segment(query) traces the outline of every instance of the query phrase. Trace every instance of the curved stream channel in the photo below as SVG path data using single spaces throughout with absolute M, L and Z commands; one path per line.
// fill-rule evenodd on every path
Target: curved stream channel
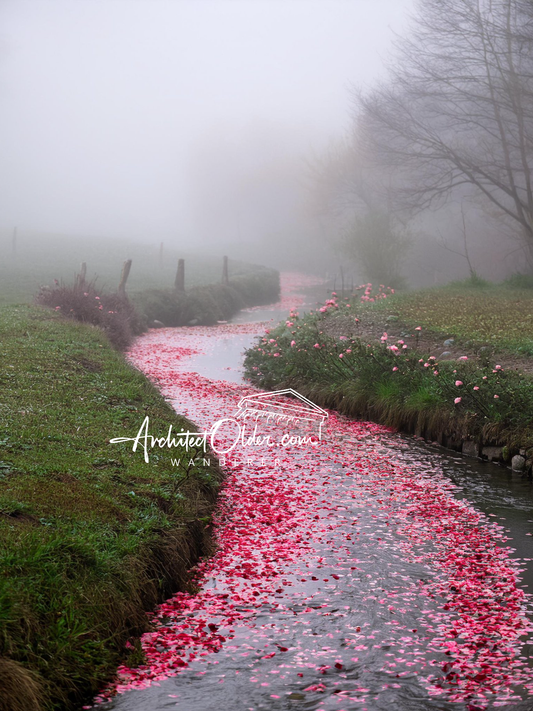
M 371 423 L 355 422 L 330 411 L 321 434 L 310 441 L 289 440 L 310 435 L 288 419 L 240 421 L 246 435 L 236 445 L 236 423 L 226 422 L 217 432 L 217 447 L 231 449 L 223 458 L 227 479 L 214 520 L 217 551 L 197 567 L 198 594 L 179 593 L 155 611 L 155 631 L 142 637 L 147 664 L 136 670 L 120 668 L 117 683 L 97 698 L 98 707 L 118 711 L 209 710 L 248 711 L 299 709 L 313 711 L 455 709 L 473 711 L 503 707 L 528 708 L 533 688 L 529 643 L 530 626 L 528 585 L 533 589 L 531 546 L 533 528 L 532 487 L 530 481 L 499 467 L 456 456 L 436 447 L 430 447 Z M 308 308 L 294 290 L 299 280 L 292 278 L 293 289 L 271 310 L 242 311 L 231 323 L 209 328 L 160 329 L 138 339 L 128 357 L 158 385 L 177 410 L 207 432 L 218 420 L 235 417 L 240 399 L 261 392 L 241 380 L 242 351 L 269 327 L 263 322 L 286 317 L 290 307 Z M 250 438 L 255 426 L 269 441 Z M 168 450 L 150 456 L 172 456 Z M 294 398 L 280 401 L 294 406 Z

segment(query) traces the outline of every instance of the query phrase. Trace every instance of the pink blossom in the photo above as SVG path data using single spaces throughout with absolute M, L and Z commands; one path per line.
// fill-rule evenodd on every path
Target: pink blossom
M 317 343 L 315 343 L 314 346 L 314 348 L 320 348 L 320 345 Z
M 317 451 L 302 470 L 299 457 L 294 462 L 287 452 L 282 466 L 267 464 L 268 477 L 258 477 L 244 461 L 245 452 L 235 454 L 236 474 L 229 470 L 222 505 L 216 515 L 217 555 L 199 565 L 199 594 L 180 593 L 161 605 L 152 630 L 141 640 L 147 663 L 137 670 L 120 667 L 117 689 L 138 688 L 183 671 L 194 659 L 201 660 L 207 653 L 218 652 L 226 641 L 226 629 L 243 625 L 254 635 L 255 615 L 267 604 L 279 605 L 281 611 L 289 610 L 294 598 L 283 593 L 283 578 L 323 560 L 316 540 L 328 540 L 328 556 L 349 585 L 345 542 L 359 535 L 351 507 L 336 506 L 353 490 L 362 505 L 378 494 L 379 507 L 371 508 L 380 528 L 389 523 L 402 525 L 402 557 L 421 555 L 421 561 L 439 574 L 427 585 L 420 585 L 420 595 L 448 599 L 446 615 L 437 614 L 427 629 L 428 646 L 451 655 L 452 684 L 430 688 L 448 700 L 473 703 L 491 688 L 504 695 L 524 669 L 525 683 L 531 683 L 528 667 L 520 661 L 521 635 L 528 630 L 522 593 L 516 582 L 513 564 L 480 513 L 463 501 L 457 501 L 437 472 L 433 472 L 431 488 L 423 474 L 406 475 L 401 465 L 396 476 L 383 476 L 383 464 L 395 467 L 397 460 L 381 455 L 377 462 L 349 442 L 371 435 L 370 444 L 387 434 L 381 426 L 337 419 L 332 412 L 329 427 L 344 437 L 332 437 L 326 451 Z M 192 374 L 174 370 L 166 381 L 165 394 L 171 397 L 196 400 L 199 388 L 207 398 L 207 413 L 200 407 L 198 424 L 207 429 L 215 418 L 234 411 L 236 390 Z M 133 349 L 134 359 L 147 373 L 163 373 L 162 354 L 170 366 L 187 351 L 181 337 L 171 351 L 163 338 L 163 349 L 158 348 L 162 333 L 156 332 Z M 325 694 L 333 683 L 332 675 L 344 666 L 352 651 L 340 658 L 334 639 L 322 660 L 307 658 L 315 670 L 306 690 Z M 286 631 L 276 624 L 266 638 L 264 658 L 278 658 Z M 337 479 L 336 463 L 348 458 L 357 460 L 357 471 L 347 466 L 345 474 L 353 479 L 353 486 L 346 487 L 344 477 Z M 402 604 L 417 614 L 425 603 L 412 591 Z M 227 654 L 241 660 L 251 652 L 248 644 L 234 647 L 229 643 Z M 412 643 L 412 638 L 390 628 L 395 647 Z M 391 657 L 394 678 L 404 676 L 405 660 Z M 319 577 L 340 579 L 329 571 L 329 558 Z M 297 488 L 287 482 L 286 471 L 299 476 Z M 420 550 L 418 540 L 432 540 L 431 550 Z M 322 613 L 308 609 L 311 626 Z M 414 662 L 423 648 L 416 639 Z M 357 685 L 356 694 L 367 693 L 369 689 Z M 209 580 L 217 580 L 217 590 L 210 589 Z M 322 672 L 328 685 L 316 682 Z M 395 590 L 389 588 L 385 593 L 397 599 Z M 298 595 L 309 591 L 295 588 Z
M 398 371 L 398 367 L 394 366 L 392 370 L 393 372 Z
M 417 331 L 421 331 L 422 329 L 423 328 L 419 326 L 414 329 Z
M 494 397 L 494 399 L 499 399 L 499 395 L 495 394 Z
M 463 382 L 459 380 L 456 380 L 455 383 L 456 386 L 460 386 L 463 385 Z
M 479 390 L 479 386 L 474 386 L 473 389 L 474 390 L 476 391 Z
M 339 358 L 343 358 L 343 354 L 341 354 L 343 353 L 339 354 Z
M 293 340 L 292 340 L 290 345 L 292 346 L 290 347 L 294 347 L 296 344 L 297 343 Z
M 464 360 L 464 361 L 468 360 L 468 357 L 466 356 L 462 356 L 457 360 Z
M 454 399 L 454 403 L 456 404 L 460 403 L 462 399 L 461 397 L 458 397 Z

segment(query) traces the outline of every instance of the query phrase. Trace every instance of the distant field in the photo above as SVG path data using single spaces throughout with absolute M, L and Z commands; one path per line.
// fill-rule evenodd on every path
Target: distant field
M 222 255 L 194 253 L 164 245 L 163 259 L 160 260 L 159 242 L 145 245 L 134 242 L 48 235 L 18 231 L 16 255 L 13 251 L 12 234 L 0 233 L 0 305 L 31 302 L 40 285 L 51 284 L 54 279 L 71 284 L 83 261 L 87 263 L 87 279 L 97 278 L 97 285 L 108 290 L 115 290 L 118 284 L 123 263 L 126 259 L 133 259 L 132 267 L 128 283 L 128 292 L 132 294 L 149 288 L 165 288 L 173 285 L 179 257 L 186 259 L 185 281 L 186 288 L 220 282 L 222 273 Z M 250 271 L 250 265 L 233 259 L 229 253 L 230 275 Z
M 474 288 L 461 284 L 452 284 L 448 286 L 400 294 L 376 303 L 372 308 L 385 312 L 398 315 L 401 320 L 411 326 L 419 326 L 442 334 L 505 348 L 526 355 L 533 355 L 533 289 L 516 289 L 504 284 L 500 285 L 491 284 L 483 287 Z

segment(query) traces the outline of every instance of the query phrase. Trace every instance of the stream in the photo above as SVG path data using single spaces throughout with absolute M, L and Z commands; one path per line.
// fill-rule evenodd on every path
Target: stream
M 371 423 L 354 421 L 330 411 L 327 416 L 292 397 L 276 396 L 277 416 L 256 415 L 261 392 L 242 380 L 242 351 L 293 308 L 303 311 L 313 307 L 317 299 L 311 279 L 287 274 L 279 305 L 240 312 L 231 322 L 209 327 L 153 330 L 137 340 L 127 357 L 156 383 L 173 407 L 207 432 L 219 421 L 215 442 L 227 476 L 214 519 L 215 555 L 202 561 L 194 572 L 198 593 L 178 593 L 154 612 L 154 631 L 142 637 L 147 664 L 137 669 L 119 668 L 117 681 L 95 699 L 95 708 L 119 711 L 212 711 L 280 711 L 290 709 L 310 711 L 420 711 L 427 709 L 470 711 L 505 707 L 525 709 L 533 691 L 529 586 L 533 590 L 533 489 L 531 481 L 502 467 L 465 458 Z M 296 406 L 304 407 L 308 416 L 294 415 Z

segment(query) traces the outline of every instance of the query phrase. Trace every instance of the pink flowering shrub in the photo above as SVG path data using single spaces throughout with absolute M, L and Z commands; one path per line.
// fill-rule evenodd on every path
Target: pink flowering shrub
M 119 349 L 123 350 L 131 343 L 133 336 L 146 330 L 142 319 L 136 311 L 133 305 L 127 298 L 116 293 L 107 293 L 96 289 L 94 282 L 82 286 L 57 284 L 53 287 L 41 287 L 36 297 L 36 303 L 50 307 L 63 316 L 99 327 L 104 331 L 113 345 Z
M 361 337 L 329 336 L 324 327 L 324 319 L 335 319 L 337 314 L 355 313 L 354 307 L 341 303 L 334 294 L 314 313 L 292 318 L 269 332 L 270 339 L 263 338 L 258 345 L 247 352 L 245 363 L 247 375 L 251 381 L 269 389 L 280 387 L 304 387 L 314 392 L 330 393 L 322 403 L 338 407 L 340 402 L 350 412 L 379 419 L 387 424 L 399 422 L 400 414 L 404 421 L 412 419 L 414 413 L 426 412 L 434 419 L 437 412 L 443 417 L 469 416 L 470 436 L 479 433 L 487 424 L 496 424 L 504 428 L 528 427 L 533 418 L 533 380 L 520 377 L 516 372 L 507 371 L 498 364 L 479 363 L 467 358 L 439 362 L 437 358 L 410 348 L 400 339 L 395 342 L 385 331 L 379 341 L 369 342 Z M 371 298 L 368 285 L 364 285 L 364 301 Z M 388 292 L 381 287 L 380 298 L 386 298 Z M 418 326 L 413 332 L 417 334 L 422 330 Z
M 378 300 L 384 299 L 394 294 L 395 290 L 390 287 L 386 287 L 381 284 L 376 288 L 370 282 L 359 286 L 355 288 L 355 291 L 364 291 L 360 298 L 361 302 L 374 302 Z

